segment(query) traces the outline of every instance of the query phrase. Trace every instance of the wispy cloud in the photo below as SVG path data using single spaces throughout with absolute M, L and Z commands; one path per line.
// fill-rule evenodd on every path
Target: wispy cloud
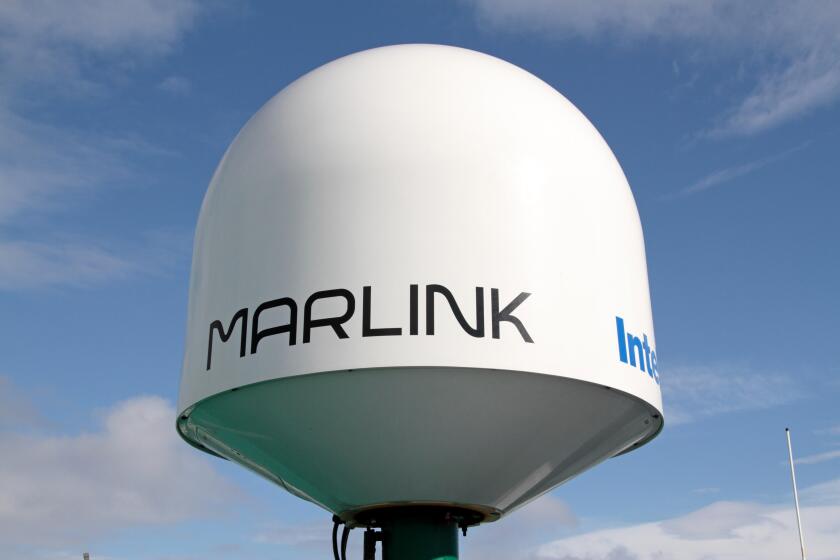
M 120 147 L 114 145 L 113 139 L 61 128 L 50 124 L 39 123 L 14 113 L 0 96 L 0 225 L 8 224 L 25 216 L 30 211 L 53 211 L 68 203 L 73 197 L 109 182 L 118 182 L 123 179 L 126 165 Z
M 807 465 L 820 463 L 840 458 L 840 449 L 801 457 L 794 460 L 794 464 L 800 464 Z
M 816 37 L 816 42 L 798 56 L 792 54 L 787 66 L 783 71 L 763 75 L 752 92 L 724 116 L 719 123 L 707 132 L 712 136 L 726 136 L 732 134 L 747 135 L 763 131 L 812 112 L 835 101 L 840 95 L 840 38 L 835 35 L 832 42 L 831 37 Z M 840 17 L 830 11 L 827 15 L 833 26 L 840 26 Z M 814 16 L 818 16 L 820 9 L 819 3 L 813 3 Z M 803 25 L 801 32 L 806 34 L 810 31 Z M 824 39 L 829 39 L 829 44 L 825 46 Z M 820 26 L 815 26 L 818 36 Z
M 714 494 L 720 492 L 720 488 L 716 487 L 703 487 L 697 488 L 692 490 L 693 493 L 700 494 Z
M 836 425 L 838 426 L 834 426 L 827 428 L 818 430 L 815 432 L 819 435 L 840 436 L 840 425 Z
M 835 505 L 840 504 L 840 478 L 830 480 L 807 487 L 799 493 L 804 503 L 815 505 Z M 838 536 L 840 534 L 840 516 L 836 516 L 835 522 Z M 840 547 L 835 547 L 834 550 L 840 550 Z
M 796 382 L 789 376 L 779 373 L 755 372 L 748 368 L 729 365 L 715 366 L 680 366 L 669 368 L 668 375 L 662 379 L 663 399 L 667 404 L 666 419 L 672 425 L 694 421 L 702 418 L 741 411 L 762 409 L 784 404 L 800 398 L 802 394 Z
M 145 233 L 132 243 L 122 243 L 118 246 L 104 245 L 97 241 L 52 239 L 48 242 L 35 242 L 19 240 L 6 241 L 0 238 L 0 292 L 34 290 L 67 286 L 82 288 L 91 287 L 105 282 L 139 276 L 146 277 L 173 272 L 179 264 L 188 262 L 191 240 L 191 236 L 186 232 L 167 230 L 156 230 Z
M 807 143 L 761 159 L 721 169 L 711 173 L 679 191 L 675 196 L 686 196 L 695 194 L 732 181 L 779 161 L 807 147 Z
M 590 40 L 606 40 L 612 43 L 625 43 L 641 40 L 654 39 L 669 44 L 679 43 L 696 48 L 707 55 L 746 61 L 752 68 L 752 89 L 720 114 L 720 118 L 705 131 L 708 136 L 749 135 L 777 126 L 830 104 L 840 98 L 840 35 L 836 31 L 840 24 L 840 4 L 832 1 L 778 0 L 756 3 L 725 0 L 698 2 L 691 0 L 654 0 L 642 3 L 632 0 L 618 0 L 610 2 L 530 0 L 468 0 L 475 8 L 481 22 L 494 29 L 535 31 L 551 38 L 581 37 Z
M 166 78 L 159 83 L 157 87 L 162 91 L 175 95 L 185 95 L 190 93 L 192 87 L 190 82 L 186 77 L 173 75 Z
M 89 243 L 81 244 L 49 244 L 19 241 L 0 242 L 0 290 L 13 290 L 39 288 L 60 285 L 85 286 L 122 277 L 134 269 L 134 264 L 112 252 Z
M 133 268 L 125 253 L 75 235 L 72 242 L 61 241 L 65 233 L 54 231 L 35 231 L 28 226 L 31 215 L 70 210 L 82 202 L 81 194 L 126 183 L 134 172 L 132 158 L 139 154 L 160 156 L 160 150 L 131 135 L 115 136 L 35 119 L 31 110 L 59 99 L 72 100 L 77 93 L 98 94 L 109 87 L 103 67 L 127 67 L 135 60 L 146 60 L 168 54 L 194 22 L 199 10 L 195 0 L 140 0 L 63 2 L 45 0 L 0 2 L 0 124 L 0 289 L 8 290 L 60 284 L 82 285 L 122 277 Z M 173 83 L 168 87 L 182 90 L 185 83 Z

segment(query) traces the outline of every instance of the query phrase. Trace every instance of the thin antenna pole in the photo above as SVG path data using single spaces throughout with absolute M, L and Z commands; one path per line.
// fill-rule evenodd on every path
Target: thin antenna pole
M 801 520 L 799 503 L 792 450 L 790 432 L 789 428 L 785 428 L 786 435 L 789 454 L 789 458 L 793 491 L 795 505 L 796 515 L 800 544 L 802 560 L 806 560 L 805 548 Z

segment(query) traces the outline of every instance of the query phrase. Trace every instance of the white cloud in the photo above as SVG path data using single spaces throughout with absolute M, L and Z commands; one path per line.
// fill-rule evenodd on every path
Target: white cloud
M 0 543 L 27 545 L 69 544 L 132 525 L 168 524 L 228 511 L 239 495 L 237 490 L 211 467 L 208 461 L 178 439 L 174 426 L 175 409 L 160 397 L 147 396 L 134 398 L 117 404 L 108 411 L 100 431 L 69 436 L 0 433 L 0 447 L 3 451 L 0 467 Z
M 198 13 L 198 4 L 193 0 L 12 0 L 0 3 L 0 54 L 6 71 L 11 73 L 17 80 L 32 79 L 40 81 L 58 72 L 61 77 L 71 76 L 80 70 L 80 55 L 87 52 L 108 56 L 151 56 L 163 54 L 171 50 L 193 23 Z
M 794 464 L 802 464 L 806 465 L 811 464 L 815 464 L 840 458 L 840 450 L 834 450 L 830 451 L 801 457 L 794 460 Z
M 567 532 L 577 526 L 578 520 L 566 503 L 551 494 L 545 494 L 522 508 L 496 522 L 469 529 L 467 537 L 461 540 L 462 556 L 465 560 L 475 559 L 490 560 L 506 560 L 519 557 L 526 557 L 548 538 Z
M 185 27 L 189 26 L 196 16 L 197 6 L 195 0 L 9 0 L 0 5 L 0 29 L 13 36 L 29 38 L 41 42 L 74 44 L 92 50 L 134 49 L 141 48 L 157 51 L 170 48 L 180 37 Z
M 680 366 L 669 368 L 668 375 L 662 378 L 663 400 L 667 403 L 666 420 L 672 425 L 691 421 L 710 416 L 747 410 L 763 409 L 787 403 L 800 397 L 801 393 L 796 383 L 788 376 L 777 373 L 757 373 L 747 368 L 728 365 L 716 366 Z
M 750 522 L 763 513 L 764 508 L 758 504 L 737 502 L 719 501 L 701 509 L 677 518 L 661 522 L 660 527 L 666 532 L 687 539 L 704 539 L 729 538 L 735 535 L 734 530 Z
M 321 521 L 311 523 L 301 524 L 279 523 L 268 526 L 254 537 L 255 542 L 263 543 L 307 547 L 317 547 L 326 550 L 331 546 L 331 531 L 332 525 Z
M 662 521 L 595 531 L 572 537 L 556 540 L 540 547 L 533 557 L 542 559 L 571 560 L 738 560 L 746 558 L 760 558 L 764 560 L 786 560 L 799 557 L 799 546 L 795 518 L 792 505 L 767 505 L 749 502 L 730 502 L 720 501 L 680 517 Z M 816 560 L 837 560 L 840 556 L 840 497 L 836 493 L 834 499 L 824 505 L 807 505 L 801 509 L 809 558 Z
M 654 39 L 667 43 L 683 43 L 707 55 L 745 61 L 756 70 L 751 91 L 735 103 L 708 132 L 712 136 L 755 133 L 781 124 L 833 102 L 840 96 L 840 35 L 836 31 L 840 25 L 840 3 L 829 0 L 773 0 L 765 2 L 666 0 L 591 2 L 587 0 L 468 0 L 474 5 L 480 20 L 491 27 L 539 32 L 553 38 L 582 37 L 592 41 L 607 37 L 612 43 Z

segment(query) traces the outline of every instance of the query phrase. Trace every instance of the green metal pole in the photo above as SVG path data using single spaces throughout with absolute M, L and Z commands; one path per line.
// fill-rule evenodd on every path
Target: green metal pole
M 420 516 L 401 516 L 389 520 L 383 524 L 383 560 L 458 560 L 458 528 L 455 521 L 436 517 Z

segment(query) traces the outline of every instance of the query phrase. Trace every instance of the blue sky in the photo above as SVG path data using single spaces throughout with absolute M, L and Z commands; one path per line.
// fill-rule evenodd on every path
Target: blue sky
M 840 558 L 840 226 L 840 4 L 831 1 L 707 2 L 676 0 L 607 3 L 494 0 L 451 2 L 210 2 L 141 0 L 60 2 L 11 0 L 0 5 L 0 311 L 0 558 L 72 559 L 89 549 L 95 559 L 322 558 L 329 555 L 329 515 L 228 463 L 201 455 L 178 440 L 172 425 L 182 354 L 192 232 L 204 191 L 218 160 L 241 126 L 264 102 L 298 76 L 339 56 L 381 45 L 412 42 L 448 43 L 493 54 L 529 70 L 563 93 L 591 119 L 618 156 L 636 196 L 645 232 L 667 425 L 661 436 L 642 450 L 608 461 L 499 523 L 475 529 L 461 542 L 464 558 L 626 559 L 791 558 L 798 554 L 783 429 L 792 427 L 810 558 Z

